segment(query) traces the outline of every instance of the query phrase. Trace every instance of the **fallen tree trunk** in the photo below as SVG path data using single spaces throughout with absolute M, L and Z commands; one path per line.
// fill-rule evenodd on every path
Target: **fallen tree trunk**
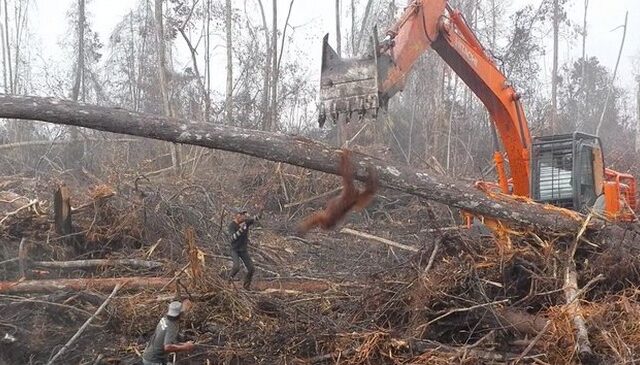
M 108 291 L 120 284 L 126 283 L 126 290 L 159 289 L 161 288 L 171 279 L 162 277 L 125 277 L 121 278 L 92 278 L 70 279 L 31 280 L 11 282 L 0 282 L 0 293 L 14 294 L 21 293 L 40 293 L 53 292 L 61 290 L 74 291 L 80 291 L 90 289 L 101 291 Z
M 127 284 L 123 290 L 132 291 L 147 289 L 154 289 L 159 290 L 169 286 L 174 279 L 165 277 L 123 277 L 119 278 L 89 278 L 67 279 L 32 280 L 9 282 L 0 280 L 0 293 L 10 294 L 27 293 L 47 293 L 61 290 L 74 291 L 80 291 L 90 289 L 105 292 L 111 290 L 118 284 Z M 320 280 L 288 278 L 284 279 L 262 280 L 254 280 L 251 287 L 255 290 L 259 290 L 296 293 L 301 292 L 311 293 L 316 292 L 323 292 L 335 288 L 351 286 L 347 283 L 338 284 Z
M 338 155 L 334 147 L 307 138 L 227 126 L 209 124 L 135 112 L 123 109 L 100 107 L 52 98 L 4 95 L 0 94 L 0 117 L 43 121 L 59 124 L 78 126 L 116 133 L 132 135 L 241 153 L 273 161 L 285 162 L 294 165 L 338 175 Z M 509 199 L 496 200 L 476 189 L 444 176 L 433 177 L 426 173 L 406 166 L 392 164 L 354 152 L 352 158 L 357 170 L 356 176 L 360 181 L 366 178 L 366 166 L 371 165 L 378 171 L 381 185 L 477 214 L 496 218 L 517 225 L 564 233 L 574 234 L 581 226 L 581 220 L 557 208 L 549 209 L 539 204 L 525 204 Z
M 136 268 L 151 269 L 160 267 L 163 265 L 161 262 L 132 259 L 89 259 L 85 260 L 61 261 L 36 261 L 31 264 L 34 266 L 48 268 L 88 268 L 112 266 L 126 266 L 130 268 Z

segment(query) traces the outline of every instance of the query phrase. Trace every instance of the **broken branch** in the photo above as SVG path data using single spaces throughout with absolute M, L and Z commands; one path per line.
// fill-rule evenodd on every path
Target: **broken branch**
M 389 246 L 394 247 L 412 252 L 419 252 L 419 249 L 414 247 L 402 244 L 380 237 L 358 231 L 348 228 L 342 228 L 340 232 L 343 233 L 352 235 L 371 240 L 385 244 Z

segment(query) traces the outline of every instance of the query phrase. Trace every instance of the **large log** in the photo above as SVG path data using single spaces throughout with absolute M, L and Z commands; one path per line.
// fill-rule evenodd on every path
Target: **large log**
M 338 175 L 338 152 L 331 146 L 303 137 L 211 124 L 140 113 L 118 108 L 108 108 L 51 98 L 5 95 L 0 93 L 0 117 L 33 120 L 90 128 L 98 130 L 144 137 L 241 153 L 273 161 L 277 161 Z M 582 224 L 579 219 L 558 209 L 549 209 L 541 204 L 523 203 L 508 199 L 497 200 L 472 187 L 443 176 L 436 177 L 410 167 L 386 162 L 365 155 L 354 153 L 353 160 L 357 169 L 356 178 L 363 181 L 366 176 L 366 166 L 371 165 L 378 171 L 381 185 L 484 216 L 493 217 L 516 225 L 550 231 L 575 234 Z
M 0 281 L 0 293 L 9 294 L 42 293 L 48 293 L 62 290 L 71 291 L 80 291 L 88 289 L 105 292 L 111 290 L 117 285 L 126 284 L 123 290 L 129 290 L 134 291 L 148 289 L 159 290 L 169 286 L 173 279 L 165 277 L 123 277 L 119 278 L 83 278 L 15 281 Z M 338 284 L 326 281 L 303 278 L 279 278 L 275 279 L 253 280 L 252 285 L 253 290 L 297 293 L 302 292 L 312 293 L 322 292 L 333 289 L 353 286 L 347 282 Z
M 80 291 L 90 289 L 98 291 L 107 291 L 111 290 L 118 285 L 126 283 L 126 290 L 157 289 L 161 288 L 171 279 L 162 277 L 129 277 L 127 278 L 101 278 L 61 279 L 39 280 L 30 280 L 11 282 L 0 282 L 0 293 L 7 293 L 11 294 L 24 293 L 31 293 L 54 292 L 61 290 L 72 291 Z

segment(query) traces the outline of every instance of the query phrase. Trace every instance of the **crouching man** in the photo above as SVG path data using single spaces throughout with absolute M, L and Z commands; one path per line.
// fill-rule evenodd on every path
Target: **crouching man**
M 173 352 L 187 352 L 194 350 L 194 345 L 192 341 L 181 343 L 177 343 L 177 337 L 179 330 L 179 323 L 182 313 L 186 312 L 190 307 L 190 302 L 186 299 L 183 303 L 176 301 L 170 303 L 168 309 L 167 313 L 159 322 L 143 354 L 143 365 L 168 365 L 168 355 Z

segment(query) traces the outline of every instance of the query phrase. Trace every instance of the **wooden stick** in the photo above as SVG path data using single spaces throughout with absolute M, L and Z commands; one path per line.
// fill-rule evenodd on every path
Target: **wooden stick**
M 586 229 L 588 224 L 592 217 L 590 213 L 585 220 L 570 249 L 567 265 L 565 271 L 565 283 L 564 290 L 566 302 L 566 310 L 571 317 L 574 324 L 576 334 L 576 348 L 579 358 L 583 359 L 593 356 L 586 326 L 585 320 L 580 311 L 579 301 L 575 300 L 577 294 L 578 288 L 576 267 L 574 257 L 579 242 Z
M 86 268 L 106 266 L 126 266 L 132 268 L 142 268 L 151 269 L 163 266 L 161 262 L 141 260 L 137 259 L 90 259 L 86 260 L 58 261 L 39 261 L 33 262 L 34 266 L 49 268 Z
M 586 357 L 593 356 L 593 352 L 592 352 L 585 320 L 580 311 L 579 301 L 573 299 L 575 298 L 578 288 L 576 267 L 573 258 L 571 258 L 571 262 L 567 265 L 565 273 L 565 286 L 564 291 L 567 304 L 566 309 L 573 322 L 575 328 L 576 344 L 575 344 L 578 355 L 581 359 L 585 359 Z
M 19 277 L 22 278 L 26 278 L 26 266 L 25 262 L 27 258 L 27 254 L 25 242 L 27 238 L 23 237 L 19 245 L 19 252 L 18 256 L 19 262 Z
M 112 292 L 91 317 L 86 320 L 84 324 L 83 324 L 69 341 L 55 354 L 47 364 L 48 365 L 52 364 L 76 341 L 89 325 L 96 316 L 102 312 L 107 305 L 116 294 L 123 285 L 122 283 L 118 283 L 114 288 Z
M 348 228 L 343 228 L 339 231 L 342 233 L 348 234 L 364 238 L 385 244 L 394 247 L 415 253 L 420 251 L 418 250 L 420 249 L 402 244 L 380 237 Z
M 429 259 L 427 266 L 424 271 L 424 275 L 426 276 L 432 266 L 436 255 L 439 248 L 439 242 L 435 242 L 435 244 L 432 252 Z

